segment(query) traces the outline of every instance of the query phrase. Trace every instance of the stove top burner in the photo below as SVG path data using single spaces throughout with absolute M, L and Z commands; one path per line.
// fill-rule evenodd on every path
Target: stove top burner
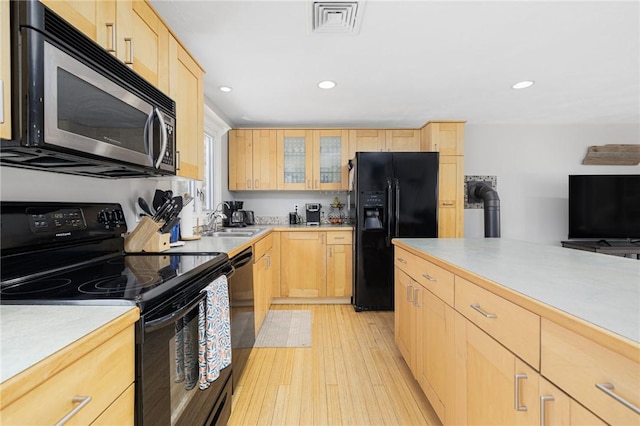
M 196 254 L 177 253 L 175 254 L 119 255 L 62 271 L 32 279 L 12 280 L 9 284 L 3 283 L 0 289 L 0 298 L 3 303 L 16 303 L 22 302 L 35 303 L 39 300 L 79 303 L 84 300 L 115 300 L 126 300 L 141 305 L 153 299 L 164 300 L 188 284 L 191 277 L 210 268 L 217 268 L 228 259 L 226 255 L 218 253 Z
M 36 283 L 30 282 L 22 284 L 16 284 L 0 288 L 0 294 L 4 297 L 18 295 L 36 295 L 39 293 L 43 293 L 68 286 L 71 282 L 71 280 L 66 278 L 50 279 L 45 278 Z

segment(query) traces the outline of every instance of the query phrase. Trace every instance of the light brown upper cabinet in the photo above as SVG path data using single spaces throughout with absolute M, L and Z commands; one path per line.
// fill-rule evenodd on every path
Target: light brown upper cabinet
M 272 190 L 277 189 L 276 169 L 277 149 L 277 133 L 275 129 L 234 129 L 229 132 L 229 190 Z
M 41 3 L 63 18 L 76 28 L 93 40 L 97 41 L 97 8 L 100 2 L 89 0 L 41 0 Z
M 9 16 L 10 2 L 6 1 L 0 1 L 0 94 L 1 98 L 0 111 L 0 138 L 7 139 L 11 139 L 12 134 L 11 129 L 11 94 L 10 41 Z
M 414 129 L 393 129 L 385 131 L 385 150 L 388 151 L 402 152 L 421 151 L 420 130 Z
M 277 132 L 277 165 L 278 189 L 293 190 L 313 190 L 313 133 L 311 130 L 297 129 L 279 129 Z
M 347 168 L 348 156 L 348 131 L 339 129 L 335 130 L 313 130 L 313 189 L 318 190 L 346 190 L 347 186 L 348 172 Z
M 464 155 L 464 122 L 454 121 L 456 122 L 428 122 L 421 130 L 421 142 L 423 151 L 435 151 L 440 153 L 440 155 Z
M 356 152 L 369 152 L 392 151 L 400 152 L 411 151 L 420 151 L 421 147 L 420 142 L 420 130 L 412 129 L 353 129 L 349 131 L 350 143 L 350 154 L 352 159 Z
M 204 180 L 204 110 L 203 83 L 204 71 L 175 38 L 170 36 L 169 44 L 170 64 L 168 73 L 169 79 L 169 94 L 176 104 L 177 149 L 176 160 L 178 168 L 177 172 L 178 176 L 200 180 Z

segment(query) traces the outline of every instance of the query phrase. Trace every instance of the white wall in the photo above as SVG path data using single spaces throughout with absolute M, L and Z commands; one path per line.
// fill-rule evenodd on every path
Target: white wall
M 618 144 L 640 144 L 640 127 L 636 125 L 474 125 L 470 124 L 465 127 L 465 175 L 497 175 L 497 189 L 501 202 L 501 237 L 506 238 L 555 244 L 567 239 L 568 227 L 568 174 L 640 174 L 640 166 L 589 166 L 581 164 L 589 145 Z M 484 237 L 483 210 L 466 209 L 465 214 L 465 237 Z
M 36 171 L 7 167 L 0 167 L 0 201 L 48 201 L 71 202 L 97 202 L 120 203 L 125 213 L 125 219 L 130 231 L 134 229 L 139 211 L 137 204 L 137 198 L 141 196 L 151 203 L 156 187 L 163 190 L 171 189 L 171 180 L 167 179 L 146 178 L 140 179 L 103 179 Z

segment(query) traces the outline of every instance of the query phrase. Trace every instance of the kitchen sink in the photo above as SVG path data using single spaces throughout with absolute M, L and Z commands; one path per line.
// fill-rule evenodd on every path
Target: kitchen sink
M 251 237 L 263 231 L 265 228 L 224 228 L 217 231 L 208 231 L 201 233 L 202 236 L 219 237 Z

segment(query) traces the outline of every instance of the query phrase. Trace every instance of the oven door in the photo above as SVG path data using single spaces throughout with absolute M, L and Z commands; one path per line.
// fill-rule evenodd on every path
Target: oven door
M 135 94 L 46 41 L 44 41 L 44 93 L 46 99 L 44 103 L 44 142 L 48 144 L 98 157 L 113 159 L 149 168 L 160 169 L 169 172 L 175 172 L 174 159 L 174 135 L 175 119 Z
M 158 309 L 141 317 L 137 338 L 136 367 L 136 425 L 186 425 L 193 426 L 218 424 L 225 425 L 229 417 L 231 408 L 231 366 L 222 370 L 218 379 L 212 382 L 207 389 L 200 390 L 198 386 L 198 303 L 205 298 L 203 294 L 185 303 L 186 296 L 175 297 Z

